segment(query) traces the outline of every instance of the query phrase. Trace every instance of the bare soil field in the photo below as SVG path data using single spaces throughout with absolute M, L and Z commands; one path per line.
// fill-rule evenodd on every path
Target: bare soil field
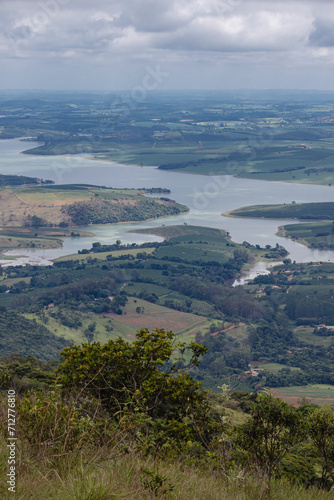
M 66 199 L 61 199 L 57 198 L 57 194 L 50 193 L 48 197 L 40 196 L 44 193 L 39 193 L 33 194 L 20 190 L 6 189 L 2 189 L 0 196 L 0 225 L 3 227 L 22 227 L 27 221 L 29 216 L 37 216 L 53 224 L 58 224 L 61 222 L 71 223 L 71 218 L 61 211 L 62 206 L 72 204 L 76 201 L 90 199 L 90 196 L 85 193 L 81 193 L 81 198 L 73 198 L 70 191 L 68 194 L 70 196 Z

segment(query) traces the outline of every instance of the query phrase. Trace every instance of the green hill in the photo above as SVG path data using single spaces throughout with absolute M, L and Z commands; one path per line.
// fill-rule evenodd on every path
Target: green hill
M 258 205 L 242 207 L 231 211 L 224 215 L 239 217 L 241 217 L 283 219 L 306 219 L 329 220 L 334 220 L 334 202 L 306 203 L 296 203 L 276 205 Z

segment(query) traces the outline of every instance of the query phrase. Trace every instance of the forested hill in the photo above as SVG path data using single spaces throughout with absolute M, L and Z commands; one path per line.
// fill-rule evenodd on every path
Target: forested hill
M 4 308 L 0 308 L 0 347 L 1 355 L 4 356 L 17 352 L 23 355 L 32 355 L 46 360 L 50 360 L 59 358 L 59 351 L 70 343 L 61 337 L 57 337 L 44 326 L 37 323 L 36 320 L 26 318 L 22 315 L 16 314 L 16 312 L 7 310 Z
M 0 174 L 0 187 L 7 186 L 31 185 L 38 184 L 53 184 L 53 181 L 49 180 L 45 180 L 33 177 L 24 176 L 20 175 L 8 175 Z
M 77 184 L 73 185 L 26 187 L 19 187 L 3 188 L 0 192 L 0 208 L 1 214 L 0 226 L 5 227 L 38 227 L 69 226 L 112 223 L 134 221 L 142 221 L 164 216 L 187 212 L 189 208 L 165 197 L 157 198 L 150 198 L 142 195 L 149 193 L 165 194 L 167 190 L 163 189 L 115 189 L 103 187 Z

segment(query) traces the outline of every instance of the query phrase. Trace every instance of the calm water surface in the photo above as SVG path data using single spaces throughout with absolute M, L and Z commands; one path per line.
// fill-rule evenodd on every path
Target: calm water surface
M 246 241 L 263 246 L 267 244 L 274 245 L 278 243 L 286 248 L 290 253 L 289 257 L 297 262 L 320 261 L 334 261 L 334 251 L 312 250 L 295 242 L 275 236 L 278 226 L 290 222 L 277 220 L 238 219 L 222 217 L 222 213 L 242 206 L 259 204 L 319 201 L 333 201 L 334 187 L 313 185 L 263 181 L 235 178 L 231 176 L 214 176 L 192 175 L 165 171 L 152 167 L 129 166 L 88 158 L 82 155 L 46 156 L 38 156 L 19 154 L 22 150 L 35 147 L 38 143 L 29 143 L 14 139 L 0 141 L 0 173 L 24 174 L 53 180 L 57 183 L 89 183 L 117 188 L 165 187 L 171 190 L 170 198 L 188 206 L 191 210 L 188 214 L 173 216 L 141 223 L 128 223 L 112 225 L 90 226 L 81 228 L 96 233 L 95 238 L 71 238 L 65 239 L 63 248 L 54 250 L 26 249 L 21 252 L 25 257 L 16 260 L 16 264 L 30 262 L 38 264 L 48 264 L 50 260 L 62 255 L 76 253 L 79 249 L 91 247 L 92 242 L 113 243 L 118 239 L 125 243 L 152 241 L 160 240 L 157 236 L 141 235 L 127 232 L 138 229 L 185 223 L 220 228 L 229 231 L 233 240 L 239 243 Z M 258 264 L 249 275 L 265 272 L 265 266 Z M 18 250 L 7 252 L 7 256 L 16 254 Z

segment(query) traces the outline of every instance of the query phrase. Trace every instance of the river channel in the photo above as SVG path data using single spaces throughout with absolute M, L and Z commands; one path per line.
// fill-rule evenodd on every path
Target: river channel
M 95 233 L 96 237 L 82 238 L 66 238 L 62 248 L 49 250 L 33 249 L 20 250 L 21 257 L 13 260 L 0 261 L 0 263 L 14 265 L 31 263 L 43 265 L 60 256 L 72 254 L 83 248 L 90 248 L 93 242 L 114 243 L 118 238 L 124 243 L 158 241 L 160 237 L 129 232 L 134 230 L 164 225 L 187 224 L 213 227 L 228 230 L 234 242 L 241 243 L 245 240 L 253 244 L 268 245 L 282 244 L 289 252 L 289 257 L 297 262 L 324 261 L 334 262 L 334 251 L 324 251 L 311 249 L 290 240 L 276 236 L 277 226 L 293 222 L 278 220 L 248 219 L 224 217 L 220 214 L 245 205 L 303 202 L 333 201 L 334 187 L 306 184 L 300 184 L 243 179 L 229 175 L 213 176 L 193 175 L 160 170 L 155 167 L 121 165 L 81 155 L 39 156 L 20 154 L 23 150 L 35 147 L 37 143 L 23 142 L 18 139 L 0 140 L 0 173 L 34 176 L 55 181 L 57 184 L 74 183 L 89 183 L 117 188 L 165 187 L 171 190 L 169 197 L 189 207 L 190 213 L 174 216 L 166 217 L 147 222 L 104 225 L 84 227 L 80 228 Z M 266 266 L 258 263 L 247 277 L 266 272 Z M 7 257 L 19 254 L 17 250 L 7 252 Z

